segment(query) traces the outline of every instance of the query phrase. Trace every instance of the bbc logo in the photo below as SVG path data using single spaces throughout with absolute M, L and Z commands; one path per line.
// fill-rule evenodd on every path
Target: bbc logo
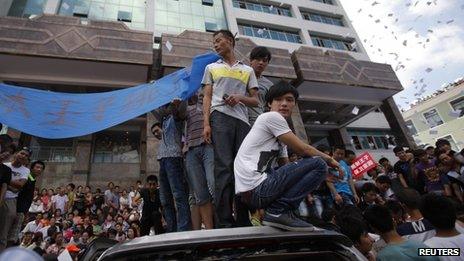
M 418 255 L 421 256 L 460 256 L 460 248 L 419 248 L 418 251 Z

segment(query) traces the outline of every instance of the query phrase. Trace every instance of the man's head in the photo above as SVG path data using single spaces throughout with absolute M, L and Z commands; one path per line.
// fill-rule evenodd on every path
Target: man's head
M 280 82 L 271 87 L 267 93 L 265 98 L 267 103 L 270 108 L 270 111 L 275 111 L 280 113 L 284 117 L 290 117 L 299 95 L 297 90 L 291 85 L 284 81 L 280 81 Z
M 254 70 L 254 71 L 257 76 L 261 76 L 261 75 L 268 65 L 271 59 L 271 54 L 269 50 L 265 47 L 261 46 L 258 46 L 253 49 L 250 54 L 250 65 Z
M 218 54 L 219 55 L 223 57 L 229 53 L 233 51 L 235 44 L 235 38 L 233 34 L 228 30 L 218 30 L 220 31 L 216 31 L 213 35 L 213 45 L 215 50 Z
M 405 207 L 407 211 L 410 211 L 419 209 L 421 201 L 421 197 L 418 191 L 414 189 L 408 188 L 406 188 L 396 195 L 401 204 Z
M 150 190 L 153 190 L 157 188 L 158 184 L 158 178 L 154 175 L 148 175 L 146 179 L 147 185 Z
M 388 159 L 384 157 L 379 160 L 379 163 L 386 171 L 388 167 L 389 167 L 390 163 Z
M 110 190 L 114 188 L 114 183 L 113 182 L 109 182 L 107 186 L 109 188 L 107 189 L 111 189 Z
M 354 245 L 362 254 L 367 255 L 371 251 L 374 240 L 369 236 L 367 227 L 364 221 L 358 219 L 353 217 L 344 217 L 341 221 L 339 225 L 341 232 L 349 238 L 350 238 Z
M 73 192 L 75 188 L 75 185 L 73 183 L 69 183 L 66 187 L 67 192 Z
M 345 152 L 346 150 L 344 146 L 342 145 L 335 145 L 333 148 L 333 158 L 337 161 L 344 160 L 345 158 Z
M 316 149 L 328 155 L 330 155 L 331 154 L 330 147 L 326 146 L 328 145 L 321 144 L 317 146 Z
M 13 145 L 13 140 L 10 136 L 6 134 L 2 134 L 1 136 L 0 134 L 0 163 L 6 160 L 14 153 L 16 149 L 14 143 Z
M 37 160 L 39 161 L 36 161 L 32 162 L 30 168 L 31 172 L 34 176 L 35 177 L 40 177 L 40 176 L 43 172 L 45 168 L 45 163 L 41 161 Z
M 393 230 L 394 230 L 394 224 L 392 215 L 390 211 L 387 207 L 379 205 L 374 205 L 368 208 L 367 208 L 365 212 L 364 213 L 364 217 L 375 233 L 382 234 L 389 232 Z
M 356 159 L 356 155 L 354 151 L 350 150 L 346 150 L 345 153 L 345 158 L 348 164 L 351 165 L 354 161 Z
M 369 183 L 365 183 L 362 187 L 361 190 L 363 197 L 364 201 L 369 204 L 370 204 L 374 203 L 378 195 L 378 189 L 375 185 L 375 184 L 368 182 Z
M 30 155 L 31 155 L 31 151 L 29 148 L 25 147 L 23 147 L 14 154 L 13 163 L 13 165 L 19 166 L 23 166 L 28 164 Z
M 413 153 L 415 158 L 422 162 L 428 162 L 429 160 L 429 156 L 426 152 L 425 150 L 421 149 L 415 149 Z
M 57 190 L 59 194 L 59 195 L 63 196 L 65 193 L 65 189 L 60 187 L 58 187 Z
M 425 219 L 426 219 L 438 230 L 450 230 L 455 228 L 456 216 L 456 210 L 451 200 L 450 200 L 444 196 L 440 196 L 435 194 L 427 194 L 422 197 L 420 208 L 420 210 Z
M 447 152 L 451 151 L 451 145 L 449 141 L 445 139 L 438 139 L 435 144 L 436 148 L 440 151 Z
M 407 156 L 406 152 L 403 147 L 399 146 L 398 146 L 394 148 L 393 151 L 397 157 L 398 157 L 400 161 L 407 161 Z
M 430 157 L 434 157 L 435 148 L 433 146 L 429 146 L 425 149 L 426 151 L 426 152 L 429 156 Z
M 381 193 L 384 193 L 390 189 L 391 185 L 391 179 L 386 175 L 381 175 L 380 177 L 379 175 L 375 181 L 377 187 Z
M 35 222 L 36 220 L 36 224 L 38 224 L 43 217 L 41 213 L 39 213 L 36 215 Z

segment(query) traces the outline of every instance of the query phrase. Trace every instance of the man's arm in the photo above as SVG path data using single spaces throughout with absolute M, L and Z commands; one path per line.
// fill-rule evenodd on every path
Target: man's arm
M 398 176 L 400 181 L 404 188 L 408 188 L 408 186 L 404 177 L 402 173 L 398 173 Z
M 225 103 L 231 106 L 234 106 L 240 102 L 247 106 L 252 107 L 256 107 L 259 105 L 258 94 L 258 88 L 254 88 L 249 90 L 249 96 L 236 94 L 229 95 L 229 96 L 225 101 Z
M 358 195 L 357 194 L 354 183 L 352 176 L 351 178 L 350 176 L 349 180 L 350 188 L 353 194 L 354 198 L 357 204 L 358 203 L 359 203 L 360 200 Z
M 20 190 L 25 184 L 27 180 L 28 179 L 19 179 L 17 180 L 11 180 L 9 186 L 11 188 L 14 190 Z
M 329 189 L 331 194 L 334 199 L 336 204 L 340 204 L 343 203 L 343 199 L 338 193 L 336 190 L 335 186 L 334 186 L 333 182 L 327 181 L 326 180 L 326 184 Z
M 211 144 L 211 136 L 210 115 L 211 106 L 212 94 L 212 85 L 210 84 L 206 84 L 203 89 L 204 93 L 203 102 L 203 115 L 204 119 L 203 126 L 204 128 L 203 135 L 205 142 Z

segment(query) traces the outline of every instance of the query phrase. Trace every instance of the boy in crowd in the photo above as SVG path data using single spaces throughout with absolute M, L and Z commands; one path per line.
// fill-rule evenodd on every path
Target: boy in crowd
M 140 189 L 140 194 L 135 197 L 133 201 L 137 201 L 142 198 L 144 203 L 142 210 L 141 227 L 140 234 L 143 236 L 148 235 L 152 226 L 154 229 L 156 235 L 160 234 L 165 232 L 162 225 L 162 216 L 160 212 L 161 207 L 160 194 L 158 188 L 158 178 L 154 175 L 150 175 L 146 178 L 147 186 L 148 187 Z
M 397 173 L 399 179 L 401 183 L 404 188 L 410 187 L 414 187 L 415 182 L 414 184 L 413 169 L 413 164 L 414 158 L 409 156 L 406 152 L 401 146 L 398 146 L 393 149 L 393 151 L 398 158 L 399 159 L 394 165 L 394 172 Z
M 364 221 L 357 218 L 347 216 L 347 217 L 342 218 L 338 221 L 341 233 L 347 236 L 353 242 L 355 247 L 370 261 L 374 261 L 375 257 L 371 250 L 372 250 L 374 239 L 369 235 L 367 226 Z
M 160 170 L 159 168 L 160 198 L 165 218 L 167 225 L 167 232 L 186 231 L 191 228 L 190 212 L 187 189 L 184 173 L 182 146 L 182 137 L 183 125 L 186 115 L 187 102 L 178 99 L 174 99 L 171 103 L 157 109 L 152 112 L 155 118 L 151 130 L 154 136 L 160 140 L 158 150 L 157 158 L 159 162 Z
M 234 163 L 235 181 L 235 190 L 249 206 L 255 209 L 265 209 L 263 224 L 288 230 L 305 231 L 311 231 L 315 228 L 310 224 L 300 219 L 293 214 L 298 208 L 301 201 L 325 179 L 327 171 L 327 165 L 339 171 L 344 172 L 339 163 L 328 155 L 321 152 L 299 139 L 289 128 L 286 118 L 290 117 L 298 96 L 297 89 L 282 81 L 269 89 L 266 99 L 271 111 L 261 114 L 257 119 L 253 127 L 241 145 Z M 300 160 L 282 166 L 287 160 L 287 146 L 294 152 L 306 157 Z M 278 160 L 281 166 L 276 170 L 272 169 Z
M 419 209 L 421 201 L 420 194 L 416 190 L 408 188 L 398 194 L 399 201 L 406 211 L 409 217 L 406 222 L 398 226 L 397 229 L 398 234 L 404 238 L 413 240 L 423 242 L 429 239 L 435 235 L 435 229 L 429 221 L 425 219 Z
M 384 206 L 375 205 L 367 209 L 363 215 L 373 230 L 373 232 L 380 235 L 380 237 L 388 244 L 377 254 L 377 260 L 383 261 L 396 260 L 438 260 L 438 257 L 432 257 L 418 256 L 418 248 L 428 248 L 423 243 L 411 240 L 406 240 L 399 235 L 396 230 L 392 215 L 388 208 Z
M 425 241 L 425 245 L 426 245 L 432 248 L 461 248 L 460 254 L 460 258 L 448 256 L 450 257 L 441 256 L 439 260 L 464 260 L 464 254 L 463 250 L 464 242 L 464 234 L 459 233 L 456 229 L 456 210 L 452 202 L 447 197 L 433 194 L 428 194 L 423 196 L 420 209 L 425 218 L 435 227 L 436 232 L 435 236 Z
M 253 69 L 237 60 L 234 53 L 235 40 L 233 34 L 227 30 L 219 30 L 213 34 L 214 50 L 223 58 L 206 66 L 202 82 L 204 86 L 203 112 L 204 116 L 204 140 L 213 145 L 215 154 L 214 160 L 216 213 L 217 217 L 216 227 L 226 227 L 250 225 L 248 210 L 238 198 L 234 198 L 234 159 L 241 144 L 250 129 L 247 107 L 255 107 L 259 105 L 258 98 L 258 83 Z M 234 200 L 236 221 L 232 213 Z
M 19 192 L 25 184 L 28 176 L 30 172 L 28 168 L 24 166 L 28 164 L 31 152 L 28 148 L 24 147 L 14 154 L 13 161 L 3 164 L 11 169 L 11 180 L 9 184 L 5 195 L 5 199 L 1 208 L 2 211 L 0 215 L 0 252 L 7 246 L 7 240 L 13 239 L 16 237 L 13 234 L 17 231 L 13 231 L 13 225 L 16 218 L 17 212 L 17 199 Z
M 375 184 L 368 182 L 363 185 L 361 189 L 362 197 L 362 199 L 358 206 L 360 210 L 364 212 L 368 207 L 377 204 L 382 205 L 385 203 L 383 199 L 378 195 L 379 191 Z
M 388 176 L 384 175 L 381 175 L 380 177 L 379 175 L 375 181 L 376 188 L 377 187 L 381 197 L 386 201 L 387 200 L 396 200 L 394 192 L 391 189 L 391 180 Z
M 329 182 L 328 185 L 331 192 L 334 200 L 336 204 L 340 206 L 349 205 L 353 205 L 359 203 L 359 198 L 356 191 L 352 177 L 351 170 L 350 166 L 345 162 L 345 147 L 340 145 L 336 145 L 333 150 L 333 157 L 340 165 L 343 169 L 345 174 L 343 177 L 338 177 L 333 183 Z

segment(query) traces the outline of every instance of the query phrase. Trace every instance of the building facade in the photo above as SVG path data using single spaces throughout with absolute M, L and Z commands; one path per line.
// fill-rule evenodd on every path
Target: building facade
M 286 1 L 281 5 L 270 2 L 267 10 L 263 2 L 253 3 L 253 10 L 247 10 L 251 2 L 202 0 L 156 1 L 88 0 L 84 1 L 56 0 L 1 1 L 0 16 L 0 80 L 12 84 L 55 91 L 84 93 L 106 91 L 133 86 L 164 76 L 180 68 L 189 66 L 194 55 L 211 51 L 212 31 L 227 27 L 239 33 L 236 51 L 238 58 L 246 62 L 250 51 L 254 46 L 265 45 L 271 49 L 273 59 L 264 75 L 275 82 L 284 78 L 299 89 L 301 98 L 292 118 L 291 124 L 298 136 L 314 144 L 343 144 L 357 151 L 371 151 L 375 157 L 387 156 L 395 144 L 414 146 L 400 113 L 391 97 L 403 89 L 390 65 L 370 62 L 338 1 Z M 59 185 L 70 182 L 103 186 L 109 181 L 126 184 L 158 172 L 158 164 L 156 160 L 157 141 L 149 131 L 153 118 L 150 113 L 106 130 L 83 137 L 60 140 L 48 140 L 31 136 L 12 129 L 7 131 L 22 144 L 31 146 L 34 151 L 33 158 L 47 161 L 47 169 L 41 183 Z M 346 35 L 353 41 L 349 43 L 310 38 L 311 34 L 344 40 Z M 248 23 L 266 25 L 266 29 L 252 27 L 253 36 L 249 35 Z M 283 17 L 294 22 L 279 23 L 292 27 L 280 27 L 274 22 Z M 182 22 L 186 16 L 191 16 L 192 22 Z M 179 10 L 177 17 L 169 12 Z M 246 20 L 247 14 L 256 18 Z M 260 37 L 265 30 L 268 37 Z M 160 12 L 166 12 L 165 20 Z M 325 47 L 313 47 L 320 44 Z M 269 22 L 259 20 L 266 18 Z M 324 16 L 332 16 L 332 20 Z
M 416 143 L 422 147 L 435 146 L 436 139 L 445 139 L 449 141 L 453 150 L 457 151 L 464 148 L 464 80 L 461 80 L 448 86 L 445 90 L 431 98 L 416 105 L 412 108 L 402 113 L 407 126 Z

